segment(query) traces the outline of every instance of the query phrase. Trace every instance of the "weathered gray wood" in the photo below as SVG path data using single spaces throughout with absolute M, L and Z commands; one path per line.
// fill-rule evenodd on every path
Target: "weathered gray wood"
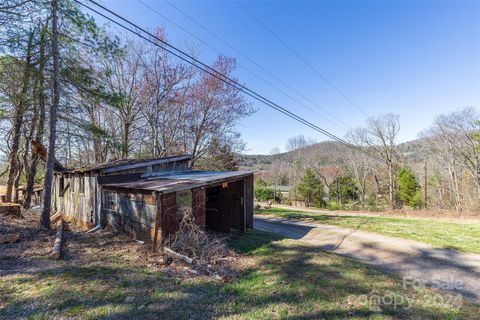
M 68 182 L 66 186 L 65 186 L 63 190 L 61 190 L 59 196 L 62 197 L 64 196 L 66 192 L 69 188 L 70 186 L 70 182 Z
M 62 213 L 60 212 L 55 213 L 53 216 L 50 217 L 50 223 L 53 224 L 57 223 L 58 220 L 62 217 Z
M 63 219 L 60 219 L 57 224 L 57 231 L 55 240 L 52 252 L 50 255 L 50 259 L 54 259 L 56 260 L 60 258 L 63 238 Z
M 126 170 L 142 167 L 146 167 L 150 166 L 177 161 L 187 161 L 191 159 L 191 156 L 187 155 L 188 156 L 183 156 L 168 158 L 158 159 L 137 163 L 122 165 L 103 169 L 103 172 L 107 174 L 108 173 L 116 172 Z
M 155 220 L 154 233 L 152 247 L 152 251 L 155 251 L 157 247 L 158 236 L 159 228 L 160 226 L 160 232 L 163 232 L 161 231 L 162 221 L 162 213 L 161 208 L 162 210 L 161 200 L 161 196 L 157 193 L 159 192 L 153 192 L 154 196 L 156 205 L 156 215 Z M 162 236 L 160 236 L 160 241 L 163 241 Z

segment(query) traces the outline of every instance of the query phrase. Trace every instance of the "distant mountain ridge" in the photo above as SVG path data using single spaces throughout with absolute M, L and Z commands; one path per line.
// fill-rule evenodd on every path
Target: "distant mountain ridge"
M 304 148 L 272 155 L 254 155 L 236 154 L 236 160 L 238 165 L 241 169 L 258 170 L 266 170 L 270 164 L 279 161 L 288 161 L 295 158 L 298 153 L 307 152 L 316 156 L 322 165 L 329 166 L 337 164 L 339 159 L 344 158 L 347 152 L 353 151 L 338 142 L 332 141 L 324 141 L 322 142 L 310 145 Z M 409 164 L 415 167 L 424 162 L 427 156 L 428 141 L 422 138 L 417 139 L 402 143 L 398 145 L 398 150 L 400 155 L 404 162 Z

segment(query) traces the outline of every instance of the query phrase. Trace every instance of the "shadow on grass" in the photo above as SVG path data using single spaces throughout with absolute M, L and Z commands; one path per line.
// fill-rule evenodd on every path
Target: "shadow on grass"
M 230 247 L 241 253 L 249 253 L 275 241 L 278 241 L 286 238 L 284 236 L 272 233 L 259 230 L 253 230 L 249 229 L 245 235 L 236 235 L 231 238 L 229 244 Z
M 480 310 L 469 308 L 458 312 L 438 307 L 429 307 L 417 303 L 409 308 L 393 308 L 389 305 L 383 305 L 376 309 L 348 302 L 349 295 L 367 295 L 373 291 L 384 292 L 390 291 L 401 292 L 401 281 L 391 275 L 387 275 L 346 258 L 266 232 L 250 230 L 246 235 L 234 237 L 230 243 L 232 247 L 253 257 L 256 263 L 244 271 L 236 281 L 225 284 L 197 279 L 184 281 L 151 268 L 144 267 L 126 259 L 121 254 L 107 255 L 102 259 L 92 259 L 91 263 L 63 265 L 50 265 L 46 262 L 43 271 L 31 272 L 25 269 L 7 281 L 0 280 L 2 299 L 0 306 L 0 318 L 53 318 L 68 317 L 104 319 L 193 319 L 232 318 L 268 319 L 282 317 L 292 319 L 378 318 L 392 316 L 399 318 L 458 318 L 467 319 Z
M 271 243 L 256 252 L 259 267 L 246 270 L 244 276 L 237 282 L 226 285 L 225 290 L 235 296 L 235 310 L 240 314 L 254 318 L 266 318 L 277 316 L 292 319 L 349 318 L 380 318 L 393 316 L 397 318 L 440 319 L 460 318 L 465 319 L 475 319 L 480 307 L 464 301 L 464 307 L 458 310 L 452 306 L 429 300 L 425 300 L 425 296 L 439 294 L 429 290 L 402 289 L 402 280 L 396 275 L 382 272 L 378 270 L 333 253 L 328 253 L 317 247 L 302 244 L 296 241 L 287 240 Z M 351 302 L 350 297 L 386 296 L 386 303 L 365 305 Z M 394 295 L 411 299 L 395 306 L 387 300 Z M 439 297 L 446 299 L 449 295 Z

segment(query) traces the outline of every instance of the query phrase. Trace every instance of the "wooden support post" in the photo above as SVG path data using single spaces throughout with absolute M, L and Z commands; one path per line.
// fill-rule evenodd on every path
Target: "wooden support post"
M 162 235 L 162 208 L 161 195 L 156 191 L 154 191 L 153 194 L 155 200 L 156 208 L 156 215 L 155 220 L 154 231 L 152 247 L 152 251 L 155 251 L 157 247 L 159 228 Z M 160 242 L 164 241 L 163 240 L 161 234 L 160 236 Z
M 192 189 L 192 208 L 193 214 L 195 221 L 196 224 L 203 229 L 205 229 L 206 223 L 206 197 L 205 192 L 206 192 L 204 188 L 200 188 L 196 189 Z

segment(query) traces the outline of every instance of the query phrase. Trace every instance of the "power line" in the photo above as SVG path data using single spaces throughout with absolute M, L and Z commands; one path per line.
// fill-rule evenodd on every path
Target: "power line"
M 83 3 L 78 0 L 73 0 L 77 3 L 94 12 L 124 29 L 134 34 L 152 44 L 161 48 L 176 57 L 196 67 L 204 72 L 229 85 L 251 97 L 295 120 L 311 128 L 352 149 L 354 149 L 380 161 L 380 158 L 338 137 L 306 120 L 257 93 L 245 86 L 227 77 L 221 73 L 180 49 L 179 49 L 160 38 L 149 32 L 132 22 L 93 0 L 87 0 L 96 6 L 111 14 L 158 41 L 156 42 L 136 31 L 128 27 Z M 167 48 L 159 44 L 159 42 L 168 47 Z
M 335 91 L 344 98 L 360 112 L 365 116 L 368 117 L 368 114 L 355 102 L 345 94 L 341 91 L 330 81 L 321 73 L 308 61 L 296 51 L 293 47 L 288 44 L 283 40 L 270 28 L 264 23 L 250 10 L 245 6 L 238 0 L 235 1 L 255 20 L 265 29 L 271 34 L 284 46 L 288 49 L 300 60 Z
M 190 64 L 213 77 L 240 91 L 254 99 L 303 124 L 318 132 L 323 134 L 347 147 L 363 153 L 377 160 L 382 161 L 381 158 L 369 152 L 342 139 L 288 110 L 284 108 L 234 80 L 224 75 L 218 71 L 178 48 L 165 41 L 111 10 L 93 0 L 87 0 L 91 3 L 121 20 L 127 23 L 138 31 L 133 30 L 112 18 L 85 4 L 77 0 L 72 0 L 77 3 L 122 28 L 134 34 L 152 44 L 161 48 L 181 60 Z M 146 37 L 142 33 L 147 34 L 150 38 Z M 152 41 L 152 38 L 159 42 Z M 164 45 L 163 47 L 160 43 Z
M 192 21 L 207 32 L 233 50 L 267 74 L 276 80 L 280 83 L 287 88 L 291 90 L 304 99 L 328 115 L 333 119 L 345 126 L 346 128 L 350 128 L 350 126 L 340 119 L 310 99 L 293 87 L 286 83 L 280 78 L 274 74 L 242 52 L 234 47 L 229 43 L 210 30 L 195 19 L 186 13 L 169 1 L 165 0 L 166 3 L 175 9 L 183 15 Z
M 328 122 L 343 130 L 349 130 L 349 125 L 336 117 L 323 108 L 317 105 L 312 101 L 274 75 L 251 59 L 233 47 L 225 41 L 206 28 L 172 4 L 167 1 L 166 2 L 170 5 L 198 25 L 241 55 L 288 88 L 296 93 L 324 112 L 338 123 L 335 123 L 304 103 L 286 93 L 270 82 L 264 79 L 246 67 L 238 63 L 237 65 L 261 81 L 265 83 L 280 93 L 306 108 Z M 156 14 L 160 16 L 202 43 L 220 55 L 221 51 L 211 45 L 185 28 L 141 0 L 136 0 Z

